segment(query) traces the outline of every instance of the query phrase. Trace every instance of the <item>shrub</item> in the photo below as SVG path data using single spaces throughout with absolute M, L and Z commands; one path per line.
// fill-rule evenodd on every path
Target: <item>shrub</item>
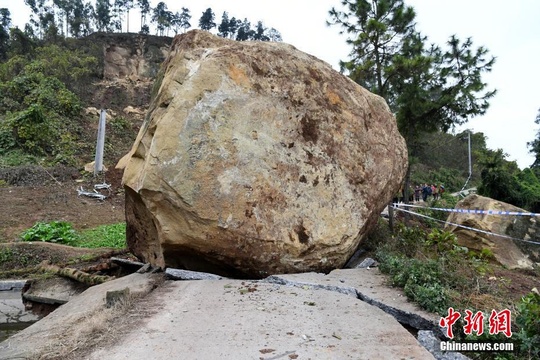
M 21 236 L 24 241 L 41 241 L 59 243 L 76 247 L 95 248 L 103 247 L 122 248 L 126 248 L 126 224 L 122 223 L 109 225 L 103 225 L 77 233 L 70 223 L 61 221 L 54 221 L 50 222 L 39 222 L 30 228 L 23 232 Z
M 393 285 L 398 286 L 403 288 L 405 293 L 409 299 L 417 303 L 426 310 L 442 314 L 447 310 L 450 304 L 450 299 L 449 294 L 446 288 L 445 279 L 446 275 L 438 260 L 431 260 L 423 261 L 392 255 L 384 255 L 378 254 L 381 272 L 390 274 Z
M 408 298 L 417 303 L 426 310 L 443 314 L 452 303 L 453 296 L 460 287 L 465 286 L 473 280 L 470 273 L 466 271 L 468 258 L 462 255 L 466 253 L 465 249 L 456 245 L 456 239 L 454 235 L 446 231 L 434 229 L 429 233 L 418 227 L 406 227 L 399 223 L 397 235 L 377 250 L 376 256 L 379 261 L 381 272 L 389 274 L 393 285 L 402 287 Z
M 540 358 L 540 294 L 532 292 L 522 298 L 521 302 L 517 305 L 518 315 L 516 320 L 519 330 L 515 335 L 519 343 L 519 350 L 524 356 L 524 358 L 532 359 L 536 359 Z
M 21 236 L 24 241 L 40 241 L 65 244 L 69 245 L 73 244 L 78 238 L 78 236 L 70 223 L 62 221 L 54 221 L 50 222 L 37 222 L 35 225 L 23 232 Z

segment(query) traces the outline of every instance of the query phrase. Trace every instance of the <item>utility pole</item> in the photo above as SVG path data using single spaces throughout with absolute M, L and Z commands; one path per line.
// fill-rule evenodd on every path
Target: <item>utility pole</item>
M 468 183 L 472 176 L 472 166 L 471 147 L 471 130 L 467 130 L 468 134 L 468 154 L 469 170 L 469 174 L 467 179 L 460 192 L 461 195 Z
M 103 163 L 104 145 L 105 137 L 106 115 L 106 109 L 101 109 L 99 122 L 98 127 L 97 141 L 95 159 L 94 172 L 94 176 L 103 171 Z

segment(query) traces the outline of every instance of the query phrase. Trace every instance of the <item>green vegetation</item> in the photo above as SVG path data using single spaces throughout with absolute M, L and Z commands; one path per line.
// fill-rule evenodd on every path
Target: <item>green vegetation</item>
M 129 14 L 132 9 L 138 9 L 141 14 L 141 27 L 137 31 L 142 34 L 149 34 L 152 27 L 160 36 L 167 35 L 173 30 L 176 35 L 180 30 L 184 32 L 191 27 L 191 11 L 183 6 L 180 11 L 169 11 L 165 2 L 161 1 L 153 8 L 148 0 L 99 0 L 95 1 L 75 0 L 66 1 L 54 0 L 28 0 L 24 3 L 31 9 L 32 17 L 24 28 L 24 33 L 34 38 L 53 42 L 69 36 L 77 38 L 87 36 L 96 31 L 103 32 L 130 32 Z M 281 36 L 275 28 L 266 29 L 260 20 L 254 28 L 246 18 L 242 21 L 233 19 L 221 24 L 219 35 L 242 40 L 281 41 Z M 0 10 L 0 50 L 5 50 L 9 42 L 9 27 L 11 20 L 11 13 L 5 8 Z M 200 29 L 209 30 L 216 27 L 214 12 L 209 7 L 202 15 L 198 22 Z
M 496 59 L 483 47 L 474 47 L 470 37 L 463 42 L 454 35 L 449 38 L 445 48 L 429 43 L 426 37 L 416 30 L 414 9 L 406 5 L 403 0 L 379 0 L 375 1 L 359 0 L 343 0 L 344 11 L 333 8 L 330 12 L 331 24 L 340 26 L 349 37 L 348 42 L 352 48 L 349 60 L 340 62 L 342 69 L 347 71 L 349 77 L 372 92 L 381 96 L 385 99 L 396 116 L 398 127 L 407 144 L 411 165 L 417 156 L 423 135 L 448 130 L 467 122 L 471 117 L 484 114 L 489 106 L 489 101 L 497 91 L 487 89 L 487 85 L 482 78 L 484 74 L 490 72 Z M 407 197 L 410 180 L 410 167 L 405 180 L 405 191 Z
M 20 237 L 25 241 L 40 241 L 63 244 L 68 245 L 72 245 L 77 239 L 77 234 L 70 223 L 62 221 L 54 221 L 50 222 L 38 222 L 29 229 L 25 230 Z
M 82 231 L 80 235 L 80 239 L 77 241 L 75 246 L 90 248 L 104 247 L 121 248 L 126 248 L 126 223 L 118 223 L 120 224 L 104 225 L 91 229 Z
M 0 249 L 0 264 L 7 262 L 12 260 L 14 255 L 12 250 L 10 248 L 4 247 Z
M 53 44 L 36 48 L 27 56 L 17 55 L 0 64 L 0 166 L 11 166 L 42 162 L 45 158 L 45 163 L 75 165 L 78 147 L 76 141 L 79 136 L 80 126 L 78 119 L 81 114 L 82 103 L 78 96 L 64 84 L 69 84 L 73 87 L 91 75 L 97 61 L 95 58 L 87 56 L 78 51 L 72 51 Z
M 475 252 L 463 247 L 458 246 L 455 235 L 435 227 L 427 226 L 423 221 L 412 227 L 399 222 L 395 234 L 391 234 L 385 221 L 381 220 L 376 230 L 369 237 L 365 246 L 370 251 L 375 252 L 381 271 L 389 275 L 392 285 L 402 287 L 407 297 L 426 310 L 446 316 L 450 306 L 463 315 L 465 309 L 484 312 L 484 335 L 465 335 L 463 328 L 465 324 L 463 317 L 453 328 L 456 341 L 493 342 L 513 342 L 515 347 L 514 353 L 496 353 L 496 359 L 536 359 L 540 354 L 540 295 L 536 292 L 530 293 L 513 306 L 509 304 L 502 305 L 512 310 L 512 336 L 510 340 L 502 333 L 489 335 L 488 312 L 479 309 L 479 304 L 474 301 L 476 296 L 482 299 L 487 295 L 494 299 L 498 298 L 498 289 L 493 287 L 486 279 L 491 271 L 490 265 L 493 255 L 490 251 Z M 492 359 L 494 354 L 482 353 L 466 353 L 473 359 Z
M 409 227 L 399 224 L 399 228 L 392 240 L 378 247 L 376 255 L 380 263 L 380 270 L 390 275 L 393 285 L 403 287 L 406 295 L 426 310 L 443 314 L 458 296 L 459 293 L 470 285 L 474 278 L 465 279 L 458 268 L 464 265 L 472 265 L 471 259 L 468 258 L 466 249 L 458 246 L 456 238 L 454 234 L 437 229 L 427 232 L 419 227 Z M 470 268 L 464 267 L 470 274 L 474 273 L 474 267 Z
M 25 241 L 42 241 L 63 244 L 76 247 L 93 248 L 103 247 L 122 248 L 126 248 L 126 227 L 125 223 L 99 226 L 95 228 L 83 231 L 79 233 L 75 231 L 70 223 L 61 221 L 53 221 L 51 222 L 39 222 L 22 233 L 21 238 Z
M 519 343 L 519 352 L 523 354 L 525 358 L 532 359 L 536 359 L 540 358 L 540 294 L 537 292 L 530 292 L 527 296 L 523 297 L 517 308 L 518 314 L 516 322 L 520 329 L 515 335 Z

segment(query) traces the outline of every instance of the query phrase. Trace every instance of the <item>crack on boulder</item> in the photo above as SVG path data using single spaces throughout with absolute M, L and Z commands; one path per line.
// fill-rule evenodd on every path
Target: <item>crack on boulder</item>
M 299 242 L 303 244 L 307 244 L 309 241 L 309 233 L 308 235 L 307 230 L 303 225 L 303 221 L 302 221 L 296 226 L 295 226 L 294 230 L 296 233 L 298 237 Z

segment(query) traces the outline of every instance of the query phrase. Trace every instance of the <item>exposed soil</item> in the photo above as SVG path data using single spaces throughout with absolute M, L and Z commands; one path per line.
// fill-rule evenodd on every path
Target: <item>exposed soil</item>
M 41 242 L 22 242 L 20 236 L 22 232 L 40 221 L 48 222 L 58 220 L 70 222 L 77 231 L 102 225 L 119 223 L 125 221 L 123 188 L 121 184 L 122 170 L 111 169 L 102 176 L 95 179 L 91 174 L 83 174 L 72 168 L 61 168 L 47 169 L 34 166 L 21 168 L 0 169 L 0 181 L 8 185 L 0 186 L 0 197 L 2 201 L 2 211 L 0 211 L 0 250 L 9 248 L 10 259 L 2 259 L 0 269 L 0 278 L 22 278 L 32 275 L 38 265 L 44 261 L 59 265 L 85 269 L 95 266 L 111 256 L 127 255 L 127 250 L 121 251 L 110 249 L 85 249 Z M 94 184 L 100 184 L 104 182 L 111 185 L 110 190 L 99 190 L 108 197 L 104 201 L 84 196 L 79 196 L 77 190 L 81 187 L 87 191 L 93 191 Z
M 82 176 L 75 169 L 67 168 L 55 171 L 38 167 L 19 168 L 19 172 L 24 172 L 23 176 L 18 177 L 13 174 L 10 178 L 5 174 L 0 174 L 10 186 L 0 187 L 0 197 L 2 201 L 2 211 L 0 211 L 0 242 L 10 242 L 17 241 L 22 231 L 29 228 L 39 221 L 48 221 L 59 220 L 71 222 L 76 230 L 95 227 L 99 225 L 119 223 L 125 221 L 124 212 L 124 198 L 123 189 L 121 184 L 122 170 L 112 169 L 106 172 L 104 176 L 94 179 L 92 175 Z M 112 186 L 110 190 L 101 192 L 108 197 L 103 201 L 88 197 L 78 195 L 77 189 L 81 187 L 87 191 L 92 191 L 94 185 L 104 181 Z

